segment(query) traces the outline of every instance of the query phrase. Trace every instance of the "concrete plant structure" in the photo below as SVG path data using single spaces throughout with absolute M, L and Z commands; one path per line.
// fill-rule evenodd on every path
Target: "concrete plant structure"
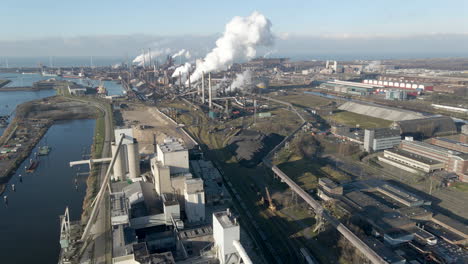
M 392 148 L 400 144 L 401 138 L 399 130 L 387 128 L 381 128 L 377 129 L 366 129 L 364 133 L 364 149 L 369 152 L 370 151 L 377 151 Z
M 185 200 L 185 212 L 187 217 L 187 221 L 191 223 L 192 222 L 205 222 L 205 194 L 204 190 L 203 181 L 201 178 L 192 178 L 190 179 L 186 179 L 185 182 L 184 194 Z
M 229 209 L 226 211 L 217 212 L 213 214 L 213 228 L 214 244 L 218 258 L 221 264 L 229 264 L 240 263 L 242 258 L 244 263 L 252 263 L 239 241 L 240 239 L 240 227 L 236 217 L 233 216 Z
M 133 132 L 131 128 L 125 128 L 121 129 L 115 129 L 115 138 L 119 138 L 121 134 L 125 135 L 120 149 L 117 154 L 117 149 L 115 143 L 112 143 L 111 147 L 112 149 L 112 156 L 117 155 L 117 156 L 113 170 L 113 175 L 114 179 L 124 180 L 127 178 L 132 180 L 140 177 L 140 157 L 137 140 L 133 136 Z
M 179 141 L 170 138 L 165 140 L 163 144 L 157 144 L 157 159 L 161 164 L 163 166 L 169 166 L 171 175 L 174 174 L 189 173 L 189 164 L 188 151 Z

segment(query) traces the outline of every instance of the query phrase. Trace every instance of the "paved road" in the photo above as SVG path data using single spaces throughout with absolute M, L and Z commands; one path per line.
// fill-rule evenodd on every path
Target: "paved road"
M 92 258 L 91 263 L 102 264 L 111 263 L 112 243 L 110 220 L 110 206 L 107 191 L 99 205 L 98 203 L 99 209 L 95 222 L 90 233 L 93 235 L 93 243 L 89 245 L 89 249 L 92 249 Z M 104 105 L 98 102 L 88 101 L 76 98 L 71 98 L 71 99 L 83 102 L 99 109 L 104 114 L 105 126 L 104 143 L 101 157 L 110 157 L 110 143 L 112 139 L 113 131 L 113 122 L 111 113 L 109 113 L 108 108 Z M 108 165 L 102 163 L 101 170 L 98 176 L 99 186 L 101 185 L 107 171 Z
M 96 220 L 96 222 L 93 227 L 94 241 L 94 263 L 100 264 L 111 263 L 111 256 L 112 250 L 111 245 L 112 237 L 111 239 L 110 216 L 110 211 L 109 196 L 106 191 L 100 205 L 96 205 L 100 207 Z M 111 114 L 105 106 L 99 105 L 95 106 L 105 113 L 105 133 L 102 153 L 102 157 L 110 157 L 110 143 L 112 139 L 113 123 L 112 124 Z M 102 164 L 98 180 L 101 185 L 108 167 L 107 165 Z

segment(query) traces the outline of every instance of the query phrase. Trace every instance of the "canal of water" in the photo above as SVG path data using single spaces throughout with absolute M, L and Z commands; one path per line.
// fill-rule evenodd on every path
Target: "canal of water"
M 4 193 L 8 198 L 8 204 L 4 203 L 3 196 L 0 201 L 0 263 L 4 264 L 57 263 L 59 251 L 59 236 L 60 230 L 59 215 L 63 214 L 66 207 L 69 207 L 71 220 L 78 220 L 82 211 L 82 204 L 86 189 L 86 174 L 77 175 L 77 172 L 88 172 L 88 167 L 80 167 L 81 171 L 69 167 L 70 161 L 83 159 L 83 153 L 89 153 L 94 134 L 95 120 L 72 120 L 57 123 L 52 126 L 37 145 L 31 154 L 19 167 L 8 183 L 7 189 Z M 32 100 L 55 95 L 55 90 L 0 92 L 0 115 L 14 114 L 14 110 L 18 104 Z M 0 73 L 0 79 L 9 79 L 13 81 L 7 86 L 30 86 L 35 81 L 46 79 L 40 75 L 24 75 L 16 73 Z M 40 156 L 38 169 L 33 173 L 26 173 L 25 168 L 39 147 L 46 144 L 52 148 L 48 156 Z M 110 94 L 122 94 L 122 87 L 115 82 L 103 82 Z M 14 183 L 16 191 L 11 190 Z M 0 136 L 4 129 L 0 128 Z
M 80 160 L 85 152 L 89 152 L 93 137 L 95 120 L 74 120 L 55 124 L 51 127 L 27 160 L 23 162 L 9 182 L 7 190 L 3 193 L 8 197 L 7 205 L 2 198 L 0 209 L 0 263 L 57 263 L 59 251 L 59 234 L 60 230 L 59 215 L 63 214 L 67 205 L 69 207 L 72 220 L 78 220 L 81 213 L 83 199 L 86 191 L 86 175 L 77 176 L 77 168 L 69 168 L 69 161 Z M 45 144 L 49 145 L 52 149 L 48 156 L 39 156 L 39 167 L 32 173 L 25 173 L 25 166 L 29 164 L 29 158 L 32 158 L 38 147 Z M 82 171 L 88 171 L 87 167 L 81 167 Z M 11 190 L 14 183 L 16 191 Z

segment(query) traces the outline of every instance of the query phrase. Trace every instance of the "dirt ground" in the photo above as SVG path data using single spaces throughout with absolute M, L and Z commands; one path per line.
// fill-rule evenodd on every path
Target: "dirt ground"
M 138 105 L 130 105 L 129 108 L 121 111 L 126 126 L 131 126 L 133 129 L 134 136 L 139 142 L 139 149 L 141 153 L 149 154 L 154 153 L 154 135 L 156 135 L 156 142 L 158 143 L 163 142 L 166 137 L 173 137 L 182 139 L 188 149 L 194 148 L 195 144 L 192 140 L 183 133 L 181 128 L 179 127 L 161 113 L 159 113 L 155 107 L 151 107 Z

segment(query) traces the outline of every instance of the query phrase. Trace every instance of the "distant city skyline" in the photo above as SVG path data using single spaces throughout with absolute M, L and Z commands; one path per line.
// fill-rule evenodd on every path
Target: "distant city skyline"
M 85 0 L 78 2 L 50 0 L 38 1 L 15 1 L 7 0 L 2 5 L 2 27 L 0 27 L 0 56 L 98 56 L 135 56 L 144 48 L 164 49 L 171 48 L 174 52 L 182 48 L 189 49 L 196 56 L 202 56 L 214 46 L 214 42 L 224 30 L 225 24 L 235 16 L 247 16 L 256 10 L 266 16 L 273 23 L 272 30 L 276 37 L 275 45 L 268 49 L 261 51 L 258 55 L 273 54 L 290 55 L 294 54 L 357 53 L 380 53 L 385 54 L 400 53 L 425 53 L 452 54 L 460 56 L 467 56 L 468 36 L 468 17 L 466 13 L 468 5 L 465 1 L 367 1 L 294 1 L 282 2 L 261 0 L 257 1 L 179 1 L 175 4 L 171 2 L 149 1 L 93 1 Z

